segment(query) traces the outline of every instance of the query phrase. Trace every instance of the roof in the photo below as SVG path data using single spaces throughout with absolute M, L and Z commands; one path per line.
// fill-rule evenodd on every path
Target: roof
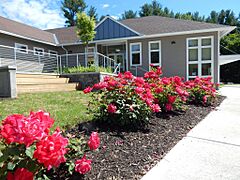
M 32 40 L 44 43 L 51 44 L 56 44 L 54 34 L 50 33 L 34 27 L 21 23 L 5 18 L 0 16 L 0 33 L 2 33 L 14 36 Z
M 70 43 L 74 43 L 79 42 L 79 39 L 76 33 L 75 28 L 77 27 L 73 26 L 71 27 L 67 27 L 52 29 L 44 30 L 51 33 L 54 33 L 56 36 L 60 44 Z
M 201 30 L 222 28 L 229 27 L 229 26 L 222 25 L 209 23 L 186 20 L 156 16 L 148 16 L 146 17 L 136 18 L 132 19 L 128 19 L 120 21 L 123 24 L 140 33 L 140 34 L 147 35 L 161 34 L 168 33 L 182 32 L 186 31 Z

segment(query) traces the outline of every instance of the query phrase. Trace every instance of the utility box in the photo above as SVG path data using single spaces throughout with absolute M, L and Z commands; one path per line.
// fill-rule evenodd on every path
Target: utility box
M 16 80 L 16 67 L 14 66 L 2 66 L 4 67 L 0 67 L 0 98 L 15 98 L 17 97 Z

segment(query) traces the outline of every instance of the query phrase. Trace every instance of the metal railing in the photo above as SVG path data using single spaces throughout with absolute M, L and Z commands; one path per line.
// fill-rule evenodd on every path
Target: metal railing
M 118 64 L 112 59 L 98 52 L 94 53 L 88 52 L 90 53 L 63 54 L 65 55 L 55 55 L 47 53 L 38 52 L 38 54 L 32 50 L 25 49 L 19 49 L 12 47 L 0 45 L 0 66 L 16 66 L 18 72 L 41 73 L 53 73 L 62 74 L 64 68 L 81 66 L 85 67 L 93 65 L 97 67 L 111 68 L 112 72 L 116 73 L 120 73 L 120 65 Z
M 58 73 L 58 56 L 56 55 L 50 55 L 52 54 L 42 52 L 38 54 L 32 50 L 27 50 L 19 49 L 12 47 L 0 45 L 0 66 L 16 66 L 18 72 L 40 73 Z
M 75 67 L 76 67 L 80 66 L 85 67 L 93 65 L 96 67 L 111 68 L 112 72 L 117 73 L 121 72 L 120 71 L 120 65 L 116 63 L 116 61 L 100 53 L 96 52 L 97 53 L 91 52 L 87 53 L 83 53 L 67 54 L 59 55 L 59 64 L 60 74 L 62 74 L 64 70 L 64 68 Z

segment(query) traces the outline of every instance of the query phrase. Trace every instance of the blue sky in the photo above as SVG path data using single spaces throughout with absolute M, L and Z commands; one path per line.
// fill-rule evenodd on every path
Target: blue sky
M 37 27 L 43 29 L 54 28 L 59 27 L 63 27 L 65 20 L 62 13 L 60 8 L 61 4 L 61 0 L 0 0 L 0 16 L 2 16 Z M 192 12 L 199 11 L 201 15 L 208 15 L 213 10 L 219 11 L 222 9 L 231 9 L 238 15 L 240 11 L 240 5 L 239 0 L 176 0 L 159 0 L 163 7 L 167 7 L 175 12 Z M 151 2 L 151 0 L 85 0 L 88 5 L 92 5 L 96 7 L 98 12 L 99 16 L 108 14 L 116 18 L 120 17 L 124 10 L 128 10 L 131 9 L 138 12 L 140 6 L 147 2 Z

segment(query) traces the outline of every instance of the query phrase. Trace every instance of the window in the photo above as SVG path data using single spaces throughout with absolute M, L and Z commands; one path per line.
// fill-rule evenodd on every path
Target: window
M 191 38 L 187 39 L 187 79 L 192 79 L 198 76 L 201 77 L 207 77 L 212 76 L 213 78 L 213 62 L 214 58 L 213 53 L 214 49 L 213 48 L 213 38 L 212 36 L 210 37 L 205 37 Z
M 44 49 L 42 48 L 34 47 L 34 55 L 43 56 L 44 56 Z
M 131 43 L 130 46 L 130 60 L 131 66 L 135 66 L 142 65 L 142 52 L 141 52 L 142 50 L 141 43 Z
M 151 41 L 153 42 L 149 42 L 149 64 L 152 64 L 154 66 L 161 66 L 161 42 L 159 41 Z
M 59 54 L 58 53 L 57 51 L 49 50 L 49 57 L 55 57 Z
M 16 52 L 20 53 L 24 53 L 27 54 L 28 52 L 28 46 L 23 44 L 15 43 Z

